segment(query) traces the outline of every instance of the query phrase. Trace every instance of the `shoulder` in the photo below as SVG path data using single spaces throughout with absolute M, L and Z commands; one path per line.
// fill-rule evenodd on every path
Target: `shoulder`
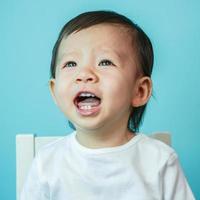
M 70 148 L 71 140 L 73 136 L 73 133 L 71 133 L 65 136 L 60 137 L 54 141 L 48 143 L 41 147 L 36 154 L 36 159 L 38 159 L 40 161 L 45 162 L 49 160 L 53 161 L 55 159 L 57 160 L 58 158 L 63 156 L 63 154 L 68 154 L 66 153 L 70 152 Z
M 154 138 L 148 135 L 142 134 L 144 133 L 140 133 L 136 136 L 138 136 L 142 139 L 140 139 L 140 144 L 145 146 L 147 148 L 151 148 L 153 150 L 158 150 L 158 149 L 163 151 L 166 152 L 170 152 L 170 153 L 174 152 L 174 149 L 173 148 L 162 141 Z
M 142 158 L 145 158 L 149 160 L 147 161 L 157 162 L 161 165 L 163 165 L 171 160 L 173 160 L 177 158 L 177 155 L 174 149 L 168 145 L 163 142 L 143 134 L 139 134 L 140 139 L 137 145 L 140 153 L 139 153 Z

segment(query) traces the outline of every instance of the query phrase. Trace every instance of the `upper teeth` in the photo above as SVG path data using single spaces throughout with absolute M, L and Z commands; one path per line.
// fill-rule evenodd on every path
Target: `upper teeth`
M 90 93 L 82 93 L 78 96 L 83 97 L 95 97 L 95 95 Z

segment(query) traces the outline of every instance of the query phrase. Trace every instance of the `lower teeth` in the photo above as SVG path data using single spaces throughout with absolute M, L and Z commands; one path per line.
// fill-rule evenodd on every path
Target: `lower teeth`
M 90 110 L 92 107 L 89 105 L 83 105 L 85 106 L 80 106 L 80 109 L 85 110 Z

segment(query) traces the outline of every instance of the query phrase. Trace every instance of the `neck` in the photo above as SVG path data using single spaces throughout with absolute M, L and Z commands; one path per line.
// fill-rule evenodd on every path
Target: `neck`
M 110 125 L 108 126 L 103 126 L 99 128 L 99 126 L 97 129 L 93 129 L 87 130 L 89 129 L 83 129 L 79 127 L 76 128 L 77 138 L 78 142 L 84 146 L 88 147 L 89 148 L 101 148 L 118 146 L 122 145 L 126 143 L 135 135 L 134 133 L 129 131 L 127 127 L 123 125 L 128 123 L 115 123 L 115 125 L 108 124 Z

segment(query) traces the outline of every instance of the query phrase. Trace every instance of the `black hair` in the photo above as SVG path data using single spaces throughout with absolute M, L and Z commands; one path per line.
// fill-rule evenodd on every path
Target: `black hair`
M 131 30 L 132 30 L 132 36 L 134 40 L 134 48 L 136 48 L 137 56 L 138 61 L 140 70 L 144 76 L 151 77 L 153 66 L 154 57 L 152 44 L 149 38 L 141 28 L 136 24 L 128 18 L 123 15 L 117 13 L 113 11 L 108 11 L 102 10 L 104 11 L 92 11 L 83 13 L 77 16 L 66 23 L 62 29 L 54 46 L 52 53 L 51 65 L 50 70 L 50 78 L 55 78 L 56 74 L 56 63 L 58 51 L 61 42 L 63 38 L 68 36 L 72 33 L 82 30 L 95 25 L 104 23 L 120 25 Z M 147 104 L 137 107 L 133 107 L 130 116 L 129 115 L 128 129 L 133 132 L 138 132 L 143 119 Z M 73 123 L 69 122 L 70 127 L 74 128 Z

